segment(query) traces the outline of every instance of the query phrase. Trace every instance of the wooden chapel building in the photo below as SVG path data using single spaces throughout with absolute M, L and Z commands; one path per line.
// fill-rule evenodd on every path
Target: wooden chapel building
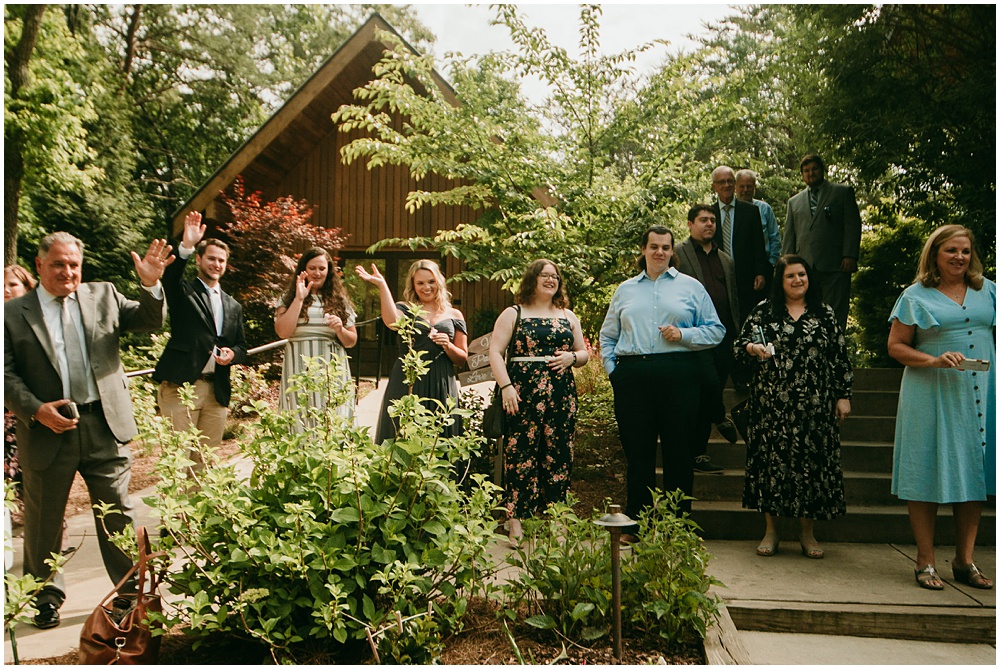
M 420 258 L 430 258 L 440 263 L 447 278 L 461 270 L 461 263 L 453 258 L 443 258 L 433 250 L 412 251 L 407 248 L 388 248 L 371 255 L 365 250 L 380 239 L 432 236 L 439 230 L 453 229 L 460 223 L 474 221 L 480 213 L 465 207 L 426 206 L 410 214 L 404 206 L 407 194 L 413 189 L 446 190 L 455 183 L 433 174 L 415 181 L 405 166 L 388 165 L 369 170 L 365 158 L 346 166 L 341 159 L 341 148 L 364 134 L 360 129 L 344 133 L 332 122 L 331 114 L 343 105 L 356 103 L 352 92 L 373 79 L 372 69 L 391 45 L 378 38 L 381 30 L 401 37 L 380 15 L 374 14 L 173 214 L 172 229 L 179 236 L 187 213 L 200 210 L 210 230 L 231 219 L 229 211 L 221 196 L 242 175 L 247 193 L 260 191 L 265 202 L 288 196 L 314 206 L 313 225 L 340 229 L 347 242 L 338 253 L 346 277 L 353 277 L 355 264 L 375 262 L 386 277 L 396 299 L 402 299 L 402 290 L 409 264 Z M 492 329 L 492 319 L 512 298 L 495 282 L 449 282 L 454 305 L 464 313 L 470 329 L 470 340 Z M 353 368 L 360 353 L 364 374 L 375 374 L 376 324 L 359 327 L 360 345 L 350 352 Z M 376 319 L 380 310 L 377 292 L 370 285 L 348 279 L 364 295 L 351 293 L 360 322 Z M 444 97 L 453 105 L 459 104 L 453 89 L 436 71 L 433 76 Z M 397 353 L 391 335 L 381 354 L 383 374 Z M 394 124 L 401 129 L 404 118 L 395 111 Z M 234 259 L 238 263 L 239 249 L 233 249 Z

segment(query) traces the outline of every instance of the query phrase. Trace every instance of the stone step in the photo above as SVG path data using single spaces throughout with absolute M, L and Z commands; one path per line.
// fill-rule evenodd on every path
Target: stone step
M 882 415 L 876 416 L 853 414 L 840 425 L 841 441 L 876 442 L 893 443 L 895 435 L 895 417 Z M 714 426 L 713 426 L 710 438 L 715 439 L 723 439 Z
M 854 390 L 852 400 L 852 416 L 881 416 L 892 417 L 896 416 L 898 405 L 898 388 L 891 390 Z M 723 394 L 723 400 L 727 408 L 731 408 L 744 399 L 747 395 L 728 387 Z
M 885 473 L 844 471 L 845 496 L 848 506 L 861 505 L 899 505 L 904 504 L 891 493 L 891 474 Z M 698 499 L 709 501 L 741 500 L 744 486 L 744 471 L 740 469 L 726 469 L 720 474 L 705 475 L 699 474 L 695 476 L 693 494 Z
M 901 383 L 903 368 L 855 368 L 853 386 L 854 391 L 863 390 L 875 390 L 898 391 Z M 728 379 L 726 389 L 733 389 L 732 379 Z
M 816 534 L 820 542 L 872 543 L 914 543 L 905 504 L 897 501 L 897 504 L 877 505 L 854 505 L 848 502 L 847 514 L 831 521 L 816 521 Z M 701 535 L 707 539 L 734 540 L 758 540 L 763 536 L 764 518 L 759 511 L 742 508 L 740 501 L 714 501 L 698 499 L 693 502 L 691 517 L 702 528 Z M 935 533 L 935 544 L 940 545 L 954 545 L 955 538 L 954 525 L 950 506 L 942 505 L 939 509 Z M 976 543 L 983 546 L 996 546 L 996 514 L 993 501 L 985 505 Z M 790 540 L 798 536 L 798 521 L 793 518 L 777 518 L 780 537 Z M 698 478 L 721 478 L 717 477 L 696 477 L 696 498 Z
M 841 424 L 841 441 L 887 442 L 892 443 L 895 436 L 895 417 L 887 415 L 869 415 L 852 413 L 850 417 Z M 721 435 L 713 425 L 710 439 L 722 439 Z
M 898 391 L 901 383 L 903 368 L 855 368 L 854 373 L 853 390 L 893 390 Z
M 891 442 L 876 442 L 846 441 L 841 443 L 841 453 L 842 467 L 851 471 L 888 473 L 892 471 L 893 446 Z M 746 445 L 742 440 L 733 445 L 719 437 L 709 442 L 707 452 L 714 464 L 730 469 L 744 469 L 746 460 Z
M 816 634 L 954 643 L 996 644 L 996 608 L 897 605 L 815 602 L 784 602 L 753 600 L 727 601 L 726 607 L 735 626 L 738 630 L 804 634 Z M 885 658 L 885 664 L 892 664 L 892 658 Z

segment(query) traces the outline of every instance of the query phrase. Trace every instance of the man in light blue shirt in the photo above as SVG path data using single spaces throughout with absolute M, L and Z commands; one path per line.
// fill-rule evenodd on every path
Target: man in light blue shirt
M 751 169 L 741 169 L 736 174 L 736 199 L 756 205 L 760 211 L 763 231 L 769 263 L 773 266 L 781 253 L 781 239 L 776 217 L 771 206 L 767 202 L 754 198 L 757 184 L 757 174 Z
M 651 488 L 655 487 L 656 450 L 658 442 L 662 451 L 663 488 L 668 491 L 680 490 L 689 497 L 692 493 L 694 456 L 704 367 L 697 351 L 719 345 L 726 331 L 704 286 L 695 279 L 680 273 L 673 266 L 673 233 L 664 226 L 652 226 L 643 234 L 640 274 L 620 284 L 612 299 L 599 336 L 602 360 L 614 390 L 616 416 L 622 446 L 628 462 L 626 514 L 634 519 L 652 500 Z M 638 527 L 624 529 L 622 541 L 626 543 L 637 541 Z M 690 511 L 690 501 L 680 503 L 680 512 Z

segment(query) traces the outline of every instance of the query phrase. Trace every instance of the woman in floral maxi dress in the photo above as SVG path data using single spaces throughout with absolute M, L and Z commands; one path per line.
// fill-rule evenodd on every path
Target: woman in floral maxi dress
M 853 373 L 843 334 L 832 309 L 820 301 L 818 286 L 811 278 L 808 263 L 797 255 L 782 256 L 776 263 L 771 297 L 753 309 L 734 344 L 736 357 L 744 362 L 757 358 L 751 389 L 748 444 L 743 506 L 765 512 L 766 532 L 756 554 L 767 557 L 775 554 L 779 544 L 773 516 L 799 517 L 801 526 L 800 545 L 804 556 L 817 559 L 825 556 L 812 531 L 816 519 L 831 519 L 846 513 L 840 444 L 839 425 L 849 414 Z
M 588 358 L 579 320 L 567 307 L 568 302 L 558 268 L 550 260 L 538 259 L 529 264 L 524 273 L 514 307 L 508 308 L 498 317 L 490 344 L 490 364 L 501 393 L 507 417 L 504 441 L 504 484 L 508 514 L 508 534 L 511 544 L 516 546 L 522 535 L 520 519 L 539 515 L 551 503 L 564 500 L 569 489 L 577 402 L 575 382 L 571 367 L 585 365 Z M 505 362 L 504 356 L 513 336 L 512 357 Z

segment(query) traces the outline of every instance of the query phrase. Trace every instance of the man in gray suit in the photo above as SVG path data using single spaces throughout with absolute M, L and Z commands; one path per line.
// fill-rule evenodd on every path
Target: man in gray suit
M 137 434 L 132 405 L 119 355 L 119 339 L 122 333 L 152 331 L 161 328 L 166 310 L 159 278 L 173 259 L 165 240 L 154 240 L 143 259 L 131 252 L 143 288 L 138 301 L 125 299 L 110 282 L 81 283 L 84 243 L 66 232 L 55 232 L 41 240 L 36 259 L 39 287 L 5 304 L 5 364 L 4 405 L 16 415 L 16 433 L 23 478 L 24 514 L 24 572 L 44 581 L 51 578 L 36 598 L 35 626 L 46 629 L 60 625 L 59 609 L 65 597 L 62 577 L 44 562 L 61 549 L 63 516 L 73 478 L 79 470 L 94 501 L 108 503 L 120 513 L 109 514 L 104 521 L 110 533 L 120 532 L 135 519 L 128 491 L 131 455 L 126 443 Z M 113 583 L 121 580 L 132 566 L 132 560 L 109 541 L 101 522 L 97 520 L 97 537 L 105 567 Z
M 716 216 L 711 206 L 702 204 L 693 206 L 688 213 L 689 238 L 674 247 L 677 270 L 696 279 L 705 287 L 726 330 L 724 340 L 714 348 L 699 352 L 705 359 L 705 370 L 694 466 L 695 471 L 707 474 L 722 474 L 723 468 L 711 463 L 706 449 L 713 422 L 721 433 L 732 444 L 739 437 L 734 424 L 727 416 L 723 396 L 723 388 L 732 370 L 733 356 L 733 342 L 737 333 L 737 320 L 740 314 L 735 264 L 731 257 L 720 249 L 714 240 L 716 235 Z
M 789 199 L 782 249 L 783 254 L 796 253 L 812 265 L 814 276 L 820 287 L 823 301 L 833 308 L 842 329 L 846 329 L 851 285 L 851 276 L 857 269 L 861 235 L 861 218 L 854 191 L 850 186 L 830 183 L 825 180 L 825 163 L 817 154 L 807 154 L 800 162 L 800 171 L 807 188 Z

